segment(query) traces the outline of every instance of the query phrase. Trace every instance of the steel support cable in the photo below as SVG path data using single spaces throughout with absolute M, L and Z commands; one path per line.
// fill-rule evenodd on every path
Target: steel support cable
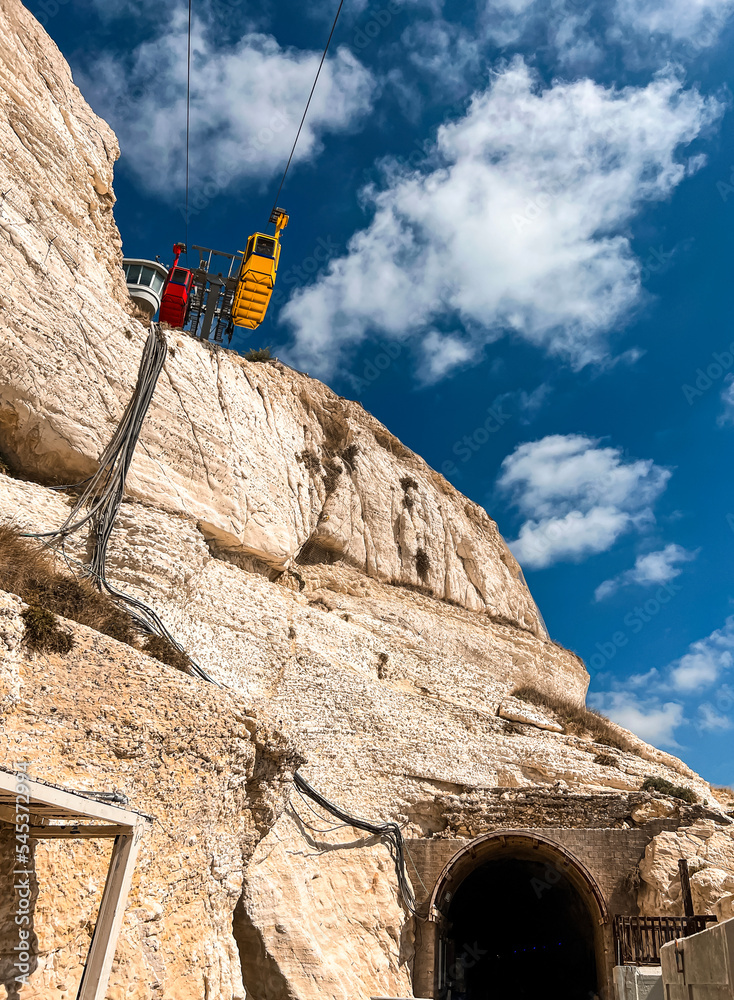
M 167 355 L 166 340 L 158 326 L 152 325 L 143 351 L 135 387 L 122 418 L 101 457 L 97 471 L 90 479 L 64 523 L 57 530 L 41 533 L 28 533 L 28 537 L 43 538 L 61 540 L 91 522 L 94 539 L 94 548 L 87 574 L 95 579 L 100 589 L 104 589 L 115 599 L 127 605 L 128 612 L 145 633 L 164 636 L 178 651 L 186 652 L 171 634 L 155 611 L 140 600 L 117 589 L 107 580 L 105 569 L 108 543 L 124 496 L 125 484 L 146 415 Z M 212 683 L 217 684 L 190 656 L 192 674 Z
M 186 118 L 186 190 L 185 201 L 186 210 L 185 219 L 186 246 L 188 252 L 189 212 L 189 191 L 190 169 L 190 116 L 191 94 L 191 65 L 192 43 L 192 0 L 188 0 L 188 38 L 187 61 L 187 95 Z
M 416 915 L 415 896 L 406 871 L 404 839 L 399 825 L 395 822 L 373 823 L 361 818 L 352 816 L 319 793 L 297 771 L 294 776 L 295 787 L 317 803 L 322 809 L 338 818 L 346 824 L 384 838 L 389 844 L 395 865 L 400 891 L 406 907 L 412 914 Z
M 53 531 L 29 534 L 37 538 L 62 538 L 78 530 L 91 521 L 114 493 L 121 494 L 138 437 L 167 353 L 167 347 L 161 334 L 153 326 L 145 345 L 135 388 L 121 420 L 100 458 L 97 471 L 86 481 L 87 485 L 62 525 Z
M 338 22 L 345 0 L 340 1 L 321 59 L 301 121 L 278 189 L 271 213 L 271 217 L 276 208 L 283 187 L 307 116 L 314 93 Z

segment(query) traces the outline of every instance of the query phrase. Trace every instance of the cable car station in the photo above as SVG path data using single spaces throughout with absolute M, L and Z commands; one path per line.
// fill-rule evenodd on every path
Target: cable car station
M 175 328 L 184 329 L 200 339 L 209 341 L 213 329 L 213 342 L 222 344 L 225 333 L 230 343 L 236 325 L 253 331 L 265 318 L 276 280 L 281 248 L 280 235 L 290 219 L 283 209 L 275 208 L 269 221 L 276 226 L 274 235 L 258 232 L 249 237 L 245 250 L 234 254 L 194 245 L 192 249 L 199 252 L 199 265 L 190 269 L 180 265 L 181 256 L 187 252 L 187 245 L 179 242 L 173 246 L 174 262 L 169 269 L 157 261 L 127 258 L 123 262 L 130 297 L 152 318 L 160 309 L 159 321 Z

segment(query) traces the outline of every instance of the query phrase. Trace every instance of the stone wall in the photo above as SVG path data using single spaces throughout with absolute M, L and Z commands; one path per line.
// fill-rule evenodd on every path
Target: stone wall
M 638 878 L 638 866 L 649 843 L 671 821 L 659 820 L 637 829 L 587 829 L 519 828 L 507 823 L 496 829 L 531 838 L 537 833 L 556 844 L 586 866 L 600 887 L 611 915 L 621 913 L 634 915 L 637 911 L 636 891 Z M 472 842 L 464 839 L 408 840 L 410 856 L 409 870 L 416 875 L 413 881 L 417 888 L 418 902 L 424 907 L 444 868 L 454 855 Z

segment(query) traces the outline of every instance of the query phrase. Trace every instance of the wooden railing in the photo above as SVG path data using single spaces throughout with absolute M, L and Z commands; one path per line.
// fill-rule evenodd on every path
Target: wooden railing
M 667 916 L 657 916 L 649 917 L 616 915 L 614 920 L 615 955 L 617 965 L 660 965 L 660 950 L 663 945 L 678 938 L 685 937 L 705 929 L 707 923 L 716 922 L 717 918 L 712 915 L 696 915 L 687 917 Z

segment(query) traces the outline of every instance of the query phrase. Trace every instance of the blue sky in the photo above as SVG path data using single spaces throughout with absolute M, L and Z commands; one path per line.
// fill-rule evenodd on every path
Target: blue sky
M 589 701 L 648 740 L 679 755 L 715 783 L 734 783 L 734 503 L 730 462 L 734 440 L 734 330 L 731 307 L 734 206 L 733 69 L 734 0 L 470 0 L 348 0 L 281 203 L 290 212 L 275 303 L 260 330 L 234 338 L 232 347 L 271 346 L 278 355 L 361 403 L 494 517 L 518 556 L 554 639 L 583 655 L 592 675 Z M 195 0 L 192 174 L 188 241 L 234 252 L 265 223 L 336 4 L 287 0 Z M 117 130 L 123 153 L 116 173 L 117 217 L 127 255 L 169 258 L 172 242 L 187 237 L 183 206 L 186 3 L 176 0 L 165 8 L 120 0 L 29 0 L 70 62 L 86 98 Z

